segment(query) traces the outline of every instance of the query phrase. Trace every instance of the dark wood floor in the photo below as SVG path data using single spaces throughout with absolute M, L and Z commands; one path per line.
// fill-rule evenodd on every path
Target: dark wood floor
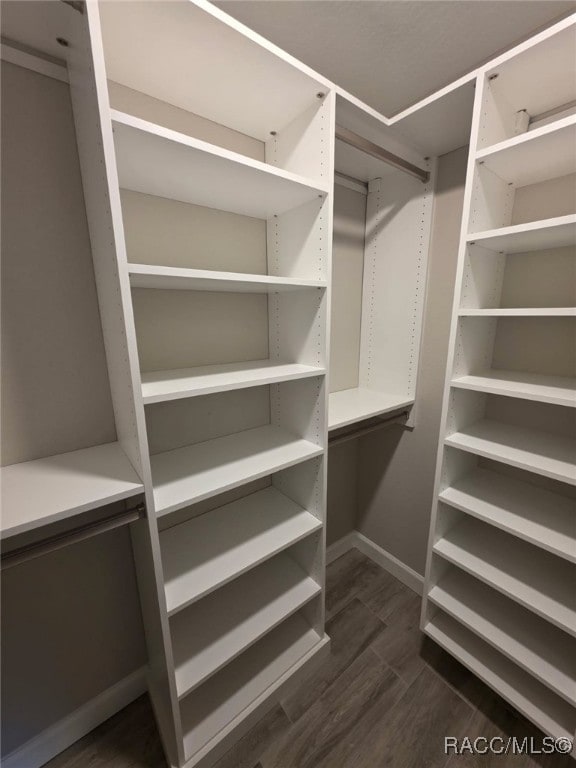
M 575 768 L 572 759 L 560 756 L 445 756 L 443 736 L 533 736 L 539 739 L 542 735 L 458 663 L 421 635 L 418 629 L 420 598 L 354 549 L 327 567 L 327 631 L 332 639 L 331 655 L 316 675 L 274 709 L 218 763 L 216 768 L 421 768 Z M 142 697 L 49 763 L 48 768 L 166 768 L 147 697 Z

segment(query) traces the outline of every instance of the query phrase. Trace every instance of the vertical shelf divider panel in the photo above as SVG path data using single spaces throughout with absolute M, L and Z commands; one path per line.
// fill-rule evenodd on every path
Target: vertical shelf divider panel
M 119 441 L 144 485 L 147 513 L 131 530 L 149 657 L 149 690 L 167 759 L 172 768 L 208 767 L 276 701 L 283 687 L 290 687 L 322 661 L 330 647 L 324 628 L 325 537 L 328 425 L 326 371 L 328 364 L 335 126 L 335 93 L 320 77 L 202 0 L 178 4 L 100 4 L 93 0 L 80 12 L 70 4 L 69 72 L 76 129 L 101 314 Z M 269 358 L 252 378 L 234 373 L 244 365 L 224 359 L 208 369 L 190 361 L 188 371 L 217 377 L 198 386 L 192 380 L 179 392 L 146 393 L 133 291 L 163 290 L 166 302 L 195 300 L 196 292 L 267 293 Z M 146 194 L 264 219 L 267 231 L 267 275 L 233 273 L 128 264 L 120 186 Z M 224 130 L 240 131 L 264 146 L 264 163 L 130 115 L 111 110 L 108 79 L 212 121 Z M 226 600 L 255 576 L 279 565 L 302 575 L 303 588 L 288 600 L 290 582 L 269 583 L 271 613 L 252 625 L 249 642 L 236 627 L 237 640 L 229 648 L 226 621 L 195 630 L 195 621 L 227 607 Z M 237 529 L 218 540 L 229 552 L 213 554 L 229 565 L 223 577 L 209 561 L 202 565 L 209 594 L 199 594 L 192 575 L 204 553 L 169 546 L 182 534 L 194 548 L 203 546 L 190 532 L 208 529 L 216 539 L 218 520 L 231 509 L 247 517 Z M 268 411 L 270 423 L 240 430 L 215 419 L 199 425 L 200 398 L 239 397 L 229 403 L 247 403 L 247 423 Z M 194 35 L 213 62 L 207 82 L 183 89 L 171 69 L 186 83 L 185 69 L 196 69 Z M 181 498 L 162 506 L 152 471 L 161 462 L 166 483 L 180 482 Z M 230 478 L 226 463 L 213 455 L 220 443 L 228 445 L 233 463 L 245 455 L 251 474 Z M 195 670 L 193 684 L 179 685 L 174 652 Z M 206 631 L 211 642 L 211 677 L 204 679 L 203 644 Z M 126 51 L 125 28 L 137 29 L 139 55 Z M 197 164 L 206 183 L 193 185 L 185 176 L 187 163 Z M 245 596 L 244 615 L 264 610 L 249 590 Z M 167 604 L 174 581 L 179 585 L 179 615 Z M 266 515 L 261 501 L 269 496 L 281 505 L 276 515 Z M 280 438 L 297 447 L 289 456 L 274 447 Z M 196 457 L 194 466 L 184 460 L 175 468 L 171 454 Z M 148 39 L 155 41 L 145 68 L 140 63 Z M 135 157 L 143 137 L 155 151 Z M 189 415 L 181 434 L 173 413 Z M 174 448 L 158 448 L 157 428 Z M 257 85 L 247 76 L 256 67 L 264 73 Z M 211 477 L 204 494 L 198 486 L 203 472 Z M 257 481 L 269 489 L 254 494 L 250 480 Z M 284 543 L 276 541 L 278 525 L 285 527 Z M 241 567 L 236 565 L 233 552 L 244 552 Z M 151 377 L 162 382 L 163 371 L 152 370 Z M 226 507 L 233 488 L 238 502 Z M 148 188 L 160 178 L 161 188 Z M 298 525 L 289 522 L 298 511 Z
M 574 248 L 570 257 L 576 259 L 575 211 L 566 211 L 566 200 L 557 187 L 555 199 L 546 186 L 572 171 L 576 155 L 560 134 L 574 130 L 574 117 L 565 114 L 576 93 L 576 81 L 570 79 L 576 47 L 576 16 L 572 17 L 478 70 L 444 393 L 421 622 L 422 630 L 455 656 L 551 737 L 576 736 L 575 672 L 568 659 L 576 656 L 573 620 L 575 596 L 565 586 L 576 580 L 576 523 L 566 514 L 573 504 L 575 442 L 564 429 L 576 404 L 575 371 L 568 375 L 564 340 L 571 337 L 574 309 L 563 305 L 558 281 L 546 287 L 549 306 L 543 306 L 541 278 L 545 266 L 534 266 L 538 258 L 545 260 L 552 249 Z M 539 114 L 545 108 L 560 108 L 554 125 L 541 124 Z M 505 291 L 512 257 L 515 281 L 512 301 Z M 545 162 L 550 151 L 568 159 L 555 167 Z M 456 609 L 444 589 L 447 584 L 465 609 Z M 501 551 L 499 577 L 494 577 L 494 558 Z M 546 343 L 546 322 L 557 346 Z M 537 620 L 522 612 L 518 604 L 539 615 Z M 523 347 L 531 346 L 531 358 L 521 356 Z M 525 105 L 530 116 L 515 120 Z M 512 601 L 509 612 L 499 591 Z M 522 201 L 528 193 L 531 206 L 522 208 Z M 530 300 L 520 305 L 523 290 Z

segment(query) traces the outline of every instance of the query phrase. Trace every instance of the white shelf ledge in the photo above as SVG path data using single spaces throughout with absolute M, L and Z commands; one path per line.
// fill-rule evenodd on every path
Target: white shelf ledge
M 461 376 L 452 380 L 452 387 L 530 400 L 569 407 L 576 407 L 576 378 L 541 375 L 516 371 L 488 370 L 474 374 Z
M 183 698 L 244 651 L 319 594 L 321 587 L 286 555 L 281 554 L 230 583 L 188 609 L 177 614 L 170 622 L 173 644 L 177 697 Z
M 274 425 L 268 425 L 150 456 L 156 513 L 160 516 L 281 470 L 322 454 L 323 447 L 296 436 Z
M 360 421 L 388 413 L 410 406 L 414 405 L 414 398 L 410 398 L 403 395 L 392 395 L 364 388 L 355 388 L 329 393 L 329 429 L 333 430 L 353 424 Z
M 444 444 L 472 453 L 571 484 L 576 485 L 576 468 L 574 462 L 576 455 L 576 440 L 537 430 L 523 428 L 491 420 L 481 420 L 460 431 L 447 436 Z
M 572 739 L 576 722 L 576 710 L 571 706 L 470 631 L 450 617 L 443 614 L 439 614 L 424 626 L 425 633 L 452 655 L 529 719 L 554 738 L 564 737 Z
M 519 187 L 536 183 L 576 172 L 576 115 L 572 115 L 555 122 L 517 136 L 477 152 L 476 159 L 478 163 L 482 163 L 500 178 Z
M 467 239 L 470 244 L 474 243 L 491 250 L 507 253 L 520 253 L 571 246 L 576 244 L 576 214 L 559 217 L 470 234 Z
M 189 759 L 206 747 L 205 754 L 209 751 L 210 743 L 224 728 L 231 730 L 277 690 L 296 672 L 325 647 L 329 641 L 322 637 L 307 624 L 300 614 L 295 614 L 228 665 L 225 671 L 212 677 L 193 694 L 182 701 L 181 709 L 185 757 Z
M 147 194 L 263 219 L 267 219 L 329 194 L 327 187 L 250 158 L 118 111 L 112 110 L 113 127 L 120 187 Z
M 576 641 L 569 636 L 474 578 L 452 568 L 428 594 L 429 600 L 503 654 L 571 704 L 576 705 Z
M 185 290 L 222 292 L 265 293 L 275 293 L 313 288 L 326 288 L 325 281 L 232 272 L 222 272 L 207 270 L 169 267 L 143 264 L 128 264 L 131 287 L 135 288 Z
M 274 488 L 269 487 L 161 532 L 160 539 L 168 614 L 171 615 L 217 589 L 292 545 L 322 528 L 321 521 Z
M 2 489 L 2 512 L 1 539 L 32 530 L 73 516 L 144 492 L 143 485 L 119 444 L 114 442 L 32 461 L 11 465 L 1 469 L 0 474 Z
M 469 573 L 523 606 L 572 635 L 576 637 L 576 591 L 574 587 L 574 569 L 572 564 L 534 547 L 490 526 L 473 519 L 467 519 L 450 529 L 433 547 L 434 553 Z
M 271 360 L 262 360 L 222 365 L 216 365 L 143 373 L 141 377 L 143 402 L 149 404 L 257 386 L 268 385 L 288 381 L 325 375 L 325 368 L 293 363 L 281 363 Z
M 482 317 L 576 317 L 576 308 L 572 307 L 550 307 L 540 308 L 461 308 L 459 311 L 459 316 Z
M 439 498 L 442 502 L 576 564 L 576 502 L 568 497 L 542 489 L 536 486 L 484 469 L 477 469 L 440 493 Z

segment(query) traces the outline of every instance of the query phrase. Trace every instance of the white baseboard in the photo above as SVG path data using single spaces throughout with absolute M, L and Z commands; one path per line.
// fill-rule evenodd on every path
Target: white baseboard
M 353 531 L 328 547 L 327 546 L 326 559 L 328 565 L 346 552 L 353 548 L 357 549 L 411 589 L 422 596 L 424 580 L 422 576 L 388 552 L 357 531 Z
M 144 693 L 147 689 L 145 668 L 140 668 L 83 705 L 72 713 L 40 733 L 17 749 L 2 758 L 2 768 L 39 768 L 138 697 Z

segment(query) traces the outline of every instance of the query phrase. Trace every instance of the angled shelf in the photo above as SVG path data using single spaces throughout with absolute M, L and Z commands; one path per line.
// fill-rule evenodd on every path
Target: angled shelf
M 393 412 L 414 405 L 414 399 L 403 395 L 392 395 L 360 387 L 329 393 L 329 429 L 332 430 L 347 426 L 363 420 Z
M 134 191 L 263 219 L 271 218 L 328 193 L 328 188 L 288 172 L 275 168 L 264 163 L 121 112 L 112 109 L 112 117 L 120 187 Z
M 574 570 L 572 564 L 473 519 L 467 519 L 450 529 L 433 547 L 434 553 L 484 582 L 570 634 L 576 636 L 576 592 L 574 588 Z
M 477 469 L 441 492 L 438 497 L 442 502 L 576 564 L 576 500 L 551 492 L 530 484 L 484 469 Z
M 169 616 L 210 593 L 304 538 L 320 530 L 322 522 L 272 486 L 164 531 L 160 535 L 167 607 Z M 193 546 L 199 541 L 203 542 L 201 547 Z
M 576 244 L 576 214 L 571 214 L 554 218 L 490 230 L 468 235 L 467 240 L 470 244 L 476 244 L 488 249 L 511 254 L 565 247 Z
M 481 420 L 459 431 L 449 435 L 445 439 L 446 445 L 523 469 L 574 485 L 576 485 L 576 469 L 574 463 L 576 452 L 576 440 L 539 430 L 528 429 L 490 420 Z
M 515 664 L 511 664 L 509 659 L 486 643 L 479 637 L 449 616 L 439 613 L 424 626 L 424 632 L 497 692 L 531 721 L 536 723 L 544 732 L 556 738 L 565 737 L 572 739 L 576 721 L 576 710 L 570 705 Z
M 322 588 L 285 554 L 280 554 L 216 591 L 193 606 L 175 615 L 170 622 L 173 645 L 177 696 L 181 699 L 204 682 L 215 673 L 319 594 Z
M 314 288 L 325 288 L 327 282 L 323 281 L 233 272 L 227 272 L 129 263 L 128 268 L 132 288 L 161 289 L 246 293 L 275 293 Z
M 3 467 L 0 472 L 2 487 L 1 539 L 32 530 L 111 503 L 144 493 L 143 485 L 119 444 L 115 442 Z
M 576 378 L 543 375 L 517 371 L 487 370 L 475 374 L 460 376 L 453 379 L 451 383 L 452 387 L 506 396 L 571 407 L 576 407 Z
M 264 385 L 268 385 L 292 380 L 324 375 L 325 369 L 318 367 L 294 363 L 283 363 L 273 360 L 259 360 L 246 362 L 195 367 L 191 368 L 142 373 L 142 395 L 144 404 L 149 404 L 226 391 Z
M 572 115 L 555 122 L 522 134 L 477 152 L 476 159 L 478 163 L 482 163 L 500 178 L 519 187 L 528 185 L 576 172 L 576 116 Z
M 451 568 L 430 591 L 428 599 L 446 613 L 501 652 L 571 704 L 576 705 L 576 641 L 565 633 L 552 627 L 546 622 L 479 581 Z
M 305 666 L 306 662 L 327 646 L 328 640 L 322 637 L 308 625 L 300 614 L 296 613 L 246 651 L 219 674 L 214 675 L 192 695 L 184 699 L 181 704 L 182 725 L 184 733 L 184 750 L 187 758 L 211 747 L 210 743 L 224 727 L 231 728 L 256 710 L 263 699 L 282 686 L 292 674 Z
M 576 317 L 576 308 L 572 307 L 550 307 L 538 308 L 488 308 L 484 309 L 468 308 L 463 308 L 459 310 L 459 316 L 478 317 Z
M 276 426 L 270 425 L 233 434 L 151 456 L 152 480 L 156 510 L 158 517 L 283 469 L 323 454 L 322 447 Z

